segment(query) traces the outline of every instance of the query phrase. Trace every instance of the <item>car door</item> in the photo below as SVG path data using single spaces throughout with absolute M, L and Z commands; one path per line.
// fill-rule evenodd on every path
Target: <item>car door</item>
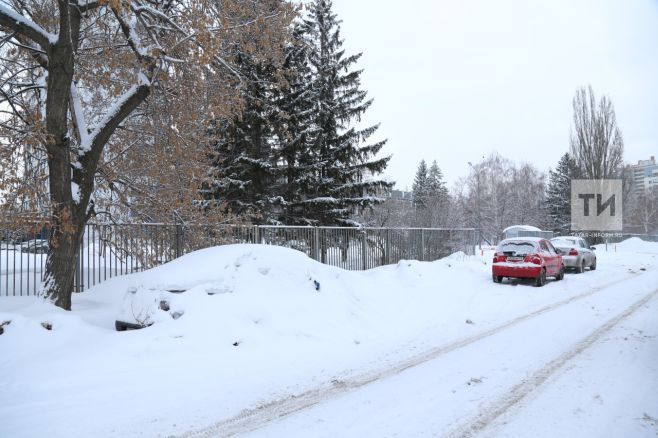
M 556 275 L 561 271 L 561 263 L 562 265 L 561 257 L 558 252 L 555 248 L 550 241 L 546 241 L 547 244 L 552 261 L 552 273 Z
M 580 251 L 584 254 L 584 258 L 587 266 L 591 266 L 593 263 L 593 254 L 592 250 L 588 247 L 584 239 L 580 238 L 578 244 L 579 242 L 579 251 Z
M 551 251 L 550 246 L 549 248 L 550 243 L 545 240 L 540 241 L 540 246 L 542 253 L 542 257 L 544 258 L 546 266 L 546 275 L 550 276 L 554 275 L 555 271 L 556 255 L 555 251 Z

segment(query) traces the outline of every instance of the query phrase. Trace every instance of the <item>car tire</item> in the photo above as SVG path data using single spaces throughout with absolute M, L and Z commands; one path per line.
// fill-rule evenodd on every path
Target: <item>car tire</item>
M 543 268 L 540 274 L 536 279 L 535 282 L 535 286 L 537 287 L 541 287 L 545 285 L 546 281 L 546 272 L 545 268 Z
M 596 270 L 597 265 L 597 261 L 595 257 L 593 264 L 590 266 L 590 270 Z
M 497 276 L 492 274 L 493 282 L 496 283 L 502 283 L 503 276 Z
M 578 273 L 579 274 L 584 272 L 585 268 L 585 261 L 584 259 L 578 267 L 576 267 L 576 273 Z
M 556 277 L 555 277 L 557 281 L 563 280 L 565 273 L 565 267 L 566 266 L 562 265 L 560 270 Z

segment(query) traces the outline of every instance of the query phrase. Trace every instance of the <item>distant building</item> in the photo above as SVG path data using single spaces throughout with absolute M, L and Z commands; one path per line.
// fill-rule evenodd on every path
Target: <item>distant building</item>
M 410 204 L 412 201 L 412 192 L 410 191 L 396 190 L 391 190 L 388 194 L 387 196 L 388 198 L 400 201 L 408 201 Z
M 636 193 L 640 193 L 643 191 L 651 189 L 654 187 L 658 187 L 658 165 L 656 162 L 655 156 L 651 156 L 649 160 L 639 160 L 636 165 L 630 165 L 626 166 L 626 171 L 629 172 L 632 180 L 632 190 Z

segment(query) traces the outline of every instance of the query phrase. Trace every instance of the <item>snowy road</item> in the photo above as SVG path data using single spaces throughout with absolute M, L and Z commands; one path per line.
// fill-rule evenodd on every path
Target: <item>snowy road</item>
M 434 349 L 394 367 L 335 384 L 332 388 L 307 393 L 250 411 L 191 436 L 241 435 L 250 432 L 254 436 L 456 436 L 472 436 L 480 432 L 505 435 L 510 427 L 509 436 L 527 435 L 531 429 L 533 436 L 555 436 L 555 424 L 562 425 L 565 430 L 588 436 L 590 422 L 603 431 L 618 430 L 620 436 L 643 436 L 655 436 L 657 429 L 653 417 L 631 402 L 635 391 L 623 391 L 631 400 L 610 400 L 611 404 L 626 405 L 629 415 L 604 415 L 606 410 L 583 411 L 578 405 L 558 419 L 554 417 L 555 398 L 570 400 L 575 387 L 562 373 L 567 369 L 583 369 L 584 353 L 612 342 L 609 337 L 637 318 L 643 320 L 641 331 L 654 346 L 654 358 L 658 359 L 655 346 L 658 324 L 655 317 L 658 306 L 658 275 L 651 273 L 621 279 L 543 308 L 476 335 Z M 590 375 L 615 382 L 610 365 L 627 377 L 620 365 L 614 361 L 594 362 L 589 358 L 587 376 L 577 375 L 570 380 L 587 381 Z M 639 375 L 648 377 L 639 386 L 658 395 L 658 366 Z M 553 389 L 552 379 L 562 379 L 562 392 L 552 393 L 553 403 L 541 402 L 547 387 Z M 523 409 L 530 400 L 536 422 L 528 424 L 516 412 Z M 590 384 L 590 391 L 581 397 L 599 400 L 603 387 Z M 618 338 L 613 350 L 626 351 L 632 344 Z M 588 426 L 581 424 L 583 415 L 588 419 Z M 619 427 L 620 418 L 624 420 L 624 427 Z
M 233 245 L 202 250 L 152 270 L 109 280 L 76 297 L 73 312 L 63 312 L 31 297 L 4 297 L 0 302 L 0 323 L 4 323 L 4 334 L 0 335 L 0 435 L 19 438 L 87 436 L 102 437 L 146 436 L 214 437 L 223 436 L 309 437 L 336 436 L 500 436 L 657 437 L 658 416 L 658 244 L 634 240 L 598 252 L 599 270 L 566 276 L 563 281 L 551 281 L 542 289 L 520 282 L 492 283 L 489 252 L 471 258 L 459 253 L 435 262 L 408 261 L 363 272 L 350 272 L 322 265 L 293 250 L 261 245 Z M 123 305 L 124 291 L 136 286 L 159 293 L 175 286 L 188 291 L 170 298 L 170 306 L 185 315 L 177 319 L 158 309 L 157 323 L 145 330 L 116 332 L 113 324 Z M 52 324 L 52 331 L 43 327 L 44 320 Z M 323 285 L 317 291 L 312 279 Z

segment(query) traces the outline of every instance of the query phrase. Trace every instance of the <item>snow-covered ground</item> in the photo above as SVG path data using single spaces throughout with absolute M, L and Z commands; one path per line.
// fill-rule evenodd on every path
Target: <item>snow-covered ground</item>
M 523 282 L 495 284 L 491 281 L 491 250 L 471 258 L 459 253 L 435 263 L 408 261 L 363 272 L 350 272 L 320 264 L 295 251 L 271 246 L 238 245 L 204 249 L 147 272 L 112 279 L 74 297 L 74 311 L 65 313 L 31 297 L 0 297 L 0 324 L 8 320 L 0 339 L 0 436 L 220 436 L 249 433 L 260 436 L 466 436 L 477 433 L 486 436 L 656 436 L 658 429 L 658 301 L 658 245 L 633 239 L 598 252 L 598 269 L 537 288 Z M 153 289 L 154 295 L 184 288 L 187 292 L 169 296 L 171 310 L 151 315 L 156 324 L 142 331 L 116 332 L 113 327 L 127 289 Z M 183 313 L 177 320 L 168 316 L 174 312 Z

